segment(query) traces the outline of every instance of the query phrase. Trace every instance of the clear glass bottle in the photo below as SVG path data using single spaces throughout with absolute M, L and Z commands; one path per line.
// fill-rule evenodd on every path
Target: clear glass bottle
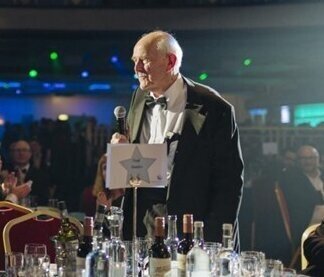
M 127 265 L 127 258 L 126 247 L 120 237 L 123 219 L 123 215 L 119 213 L 120 214 L 111 214 L 107 216 L 111 237 L 110 241 L 109 241 L 107 249 L 109 257 L 109 276 L 120 277 L 126 277 Z
M 85 261 L 86 257 L 93 249 L 93 217 L 86 217 L 88 216 L 84 217 L 84 234 L 82 239 L 79 244 L 79 248 L 78 249 L 76 262 L 77 270 L 80 270 L 85 269 Z
M 164 241 L 165 235 L 165 221 L 164 217 L 155 217 L 155 230 L 154 228 L 155 235 L 155 239 L 149 251 L 149 275 L 159 277 L 166 276 L 170 276 L 171 272 L 171 257 L 169 249 L 166 245 Z
M 218 275 L 223 276 L 238 276 L 239 272 L 239 258 L 238 254 L 234 251 L 233 236 L 233 225 L 228 223 L 224 223 L 222 226 L 223 233 L 222 238 L 222 244 L 223 246 L 218 256 L 218 263 L 219 261 L 218 270 Z
M 201 221 L 195 221 L 194 224 L 194 244 L 193 248 L 189 251 L 187 255 L 186 268 L 186 276 L 189 277 L 199 276 L 200 277 L 211 277 L 210 266 L 210 261 L 209 257 L 207 253 L 204 249 L 204 238 L 203 231 L 204 223 Z
M 94 220 L 93 237 L 93 249 L 99 248 L 97 247 L 100 245 L 102 245 L 103 239 L 104 241 L 103 228 L 103 223 L 105 218 L 105 214 L 107 209 L 107 206 L 102 204 L 99 204 L 97 207 L 95 216 Z
M 193 246 L 193 215 L 191 214 L 184 214 L 183 217 L 183 238 L 179 243 L 177 251 L 177 263 L 178 271 L 177 269 L 178 275 L 177 273 L 178 277 L 185 277 L 186 275 L 186 258 L 187 254 L 191 249 Z
M 177 216 L 175 215 L 169 215 L 168 218 L 168 235 L 165 243 L 170 249 L 171 257 L 171 261 L 177 261 L 177 250 L 179 242 L 179 240 L 177 232 Z
M 93 246 L 93 251 L 89 253 L 86 257 L 85 268 L 85 277 L 104 277 L 108 276 L 109 272 L 109 256 L 106 252 L 105 246 L 103 248 L 104 240 L 102 230 L 102 226 L 105 214 L 106 209 L 106 205 L 98 205 L 95 217 L 94 223 Z

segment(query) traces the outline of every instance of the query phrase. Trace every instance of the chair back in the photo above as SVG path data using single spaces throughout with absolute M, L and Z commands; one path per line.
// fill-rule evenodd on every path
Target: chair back
M 55 246 L 52 241 L 52 237 L 58 234 L 61 222 L 61 218 L 60 213 L 51 210 L 41 209 L 12 220 L 6 224 L 3 233 L 4 249 L 6 253 L 14 251 L 15 252 L 24 252 L 24 248 L 25 244 L 30 243 L 41 243 L 47 245 L 47 252 L 51 259 L 51 262 L 55 262 Z M 71 223 L 75 225 L 79 231 L 82 236 L 83 233 L 83 227 L 81 223 L 76 219 L 72 217 L 69 217 Z M 44 216 L 48 216 L 44 219 L 40 218 L 40 216 Z
M 32 210 L 22 206 L 6 201 L 0 201 L 0 230 L 3 230 L 6 224 L 11 220 L 24 215 L 32 212 Z M 0 242 L 0 270 L 4 270 L 5 268 L 5 256 L 3 240 L 1 237 Z
M 315 229 L 321 224 L 317 223 L 319 224 L 314 224 L 307 227 L 304 231 L 301 238 L 301 268 L 302 270 L 306 268 L 308 264 L 308 262 L 305 256 L 304 255 L 304 249 L 303 245 L 305 240 L 308 238 L 311 233 L 315 231 Z
M 285 196 L 278 182 L 275 185 L 275 193 L 276 197 L 279 207 L 281 215 L 284 225 L 287 237 L 291 245 L 292 253 L 292 257 L 289 266 L 290 268 L 294 268 L 296 264 L 298 261 L 298 259 L 301 254 L 301 250 L 300 246 L 297 247 L 294 242 L 292 235 L 292 230 L 290 218 L 289 211 Z

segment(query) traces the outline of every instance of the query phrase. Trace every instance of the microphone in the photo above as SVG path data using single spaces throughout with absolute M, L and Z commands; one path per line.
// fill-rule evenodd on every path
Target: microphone
M 117 106 L 114 110 L 114 114 L 116 118 L 117 122 L 117 126 L 118 132 L 119 133 L 126 136 L 127 135 L 126 118 L 126 111 L 125 107 L 121 106 Z

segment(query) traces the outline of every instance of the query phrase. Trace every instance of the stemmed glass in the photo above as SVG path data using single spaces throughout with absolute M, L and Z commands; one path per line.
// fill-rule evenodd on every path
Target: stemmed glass
M 5 264 L 6 276 L 11 277 L 22 276 L 24 267 L 24 257 L 23 253 L 19 252 L 9 252 L 11 253 L 6 253 L 5 258 Z
M 151 246 L 152 242 L 150 239 L 142 238 L 137 238 L 137 252 L 138 262 L 141 274 L 141 276 L 144 276 L 145 267 L 148 263 L 149 249 Z
M 25 245 L 24 252 L 26 263 L 26 273 L 30 274 L 34 274 L 40 271 L 45 272 L 49 270 L 49 258 L 47 254 L 47 248 L 45 244 L 33 243 L 28 243 Z

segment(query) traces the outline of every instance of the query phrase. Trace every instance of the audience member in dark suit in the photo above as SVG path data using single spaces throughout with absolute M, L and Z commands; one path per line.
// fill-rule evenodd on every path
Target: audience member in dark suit
M 17 186 L 17 178 L 14 174 L 12 171 L 12 173 L 8 173 L 8 171 L 2 171 L 2 161 L 0 157 L 0 185 L 1 183 L 0 190 L 0 201 L 4 200 L 16 203 L 18 203 L 19 199 L 26 197 L 30 192 L 31 190 L 30 186 L 26 183 L 19 186 Z
M 324 276 L 324 221 L 322 221 L 321 226 L 317 227 L 314 233 L 310 234 L 310 236 L 305 240 L 303 245 L 304 249 L 304 254 L 308 262 L 308 266 L 307 267 L 302 273 L 307 275 L 309 276 L 320 277 Z
M 130 142 L 135 143 L 156 143 L 171 142 L 169 157 L 169 173 L 172 172 L 167 189 L 139 189 L 138 194 L 139 203 L 138 212 L 138 236 L 144 236 L 148 228 L 143 223 L 144 215 L 152 214 L 153 218 L 157 210 L 167 210 L 168 213 L 178 215 L 180 225 L 183 213 L 192 213 L 195 220 L 202 220 L 205 224 L 205 234 L 206 240 L 215 241 L 222 241 L 222 223 L 232 223 L 237 231 L 237 218 L 241 200 L 243 164 L 241 154 L 238 130 L 235 119 L 233 106 L 226 101 L 213 89 L 188 79 L 181 75 L 179 71 L 182 59 L 182 50 L 175 38 L 168 33 L 161 31 L 156 31 L 144 35 L 135 45 L 132 58 L 135 72 L 138 77 L 140 85 L 133 95 L 128 116 L 129 129 L 130 133 L 128 138 L 117 133 L 112 136 L 112 143 Z M 132 201 L 131 190 L 127 190 L 125 197 L 125 238 L 130 239 L 132 235 Z M 165 205 L 167 209 L 157 209 Z M 179 225 L 178 231 L 182 230 Z M 165 100 L 166 104 L 160 102 Z
M 309 224 L 311 220 L 315 206 L 324 204 L 323 199 L 323 179 L 322 173 L 319 168 L 319 153 L 314 147 L 307 145 L 300 147 L 297 152 L 298 166 L 285 171 L 280 182 L 287 202 L 291 224 L 292 230 L 292 234 L 295 246 L 299 245 L 302 234 Z
M 30 180 L 32 181 L 31 191 L 30 196 L 34 197 L 37 205 L 47 205 L 49 196 L 50 188 L 50 179 L 48 173 L 43 169 L 37 169 L 30 163 L 32 155 L 30 146 L 28 142 L 24 140 L 18 140 L 20 141 L 13 142 L 10 146 L 10 163 L 7 168 L 10 172 L 15 170 L 18 181 L 18 186 Z

